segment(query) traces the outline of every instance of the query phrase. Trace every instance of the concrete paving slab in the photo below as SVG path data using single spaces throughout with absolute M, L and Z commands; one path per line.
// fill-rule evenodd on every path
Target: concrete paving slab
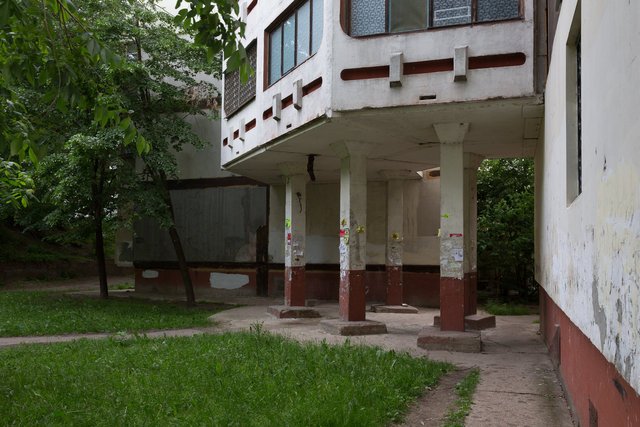
M 290 306 L 280 305 L 278 306 L 269 306 L 267 309 L 268 313 L 274 316 L 279 319 L 292 318 L 317 318 L 321 316 L 318 311 L 314 309 L 308 307 L 298 306 Z
M 441 331 L 438 327 L 428 326 L 420 331 L 417 340 L 417 346 L 424 349 L 434 351 L 440 350 L 457 352 L 472 353 L 479 353 L 481 350 L 481 337 L 479 332 L 471 331 Z
M 387 334 L 387 329 L 385 324 L 381 322 L 369 320 L 359 321 L 345 321 L 338 319 L 322 320 L 320 324 L 323 329 L 328 332 L 335 335 L 350 336 L 364 335 L 383 334 Z
M 416 314 L 418 313 L 418 309 L 414 307 L 409 305 L 404 304 L 402 305 L 371 305 L 371 312 L 386 313 L 391 313 Z

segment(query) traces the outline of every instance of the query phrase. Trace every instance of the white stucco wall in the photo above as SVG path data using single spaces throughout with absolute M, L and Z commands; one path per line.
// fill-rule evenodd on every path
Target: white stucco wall
M 571 203 L 567 205 L 566 150 L 566 45 L 577 0 L 565 0 L 562 5 L 547 84 L 544 134 L 536 154 L 536 278 L 555 302 L 618 370 L 636 391 L 640 392 L 640 143 L 640 27 L 637 21 L 640 16 L 640 3 L 636 1 L 582 1 L 580 22 L 582 51 L 582 144 L 583 192 Z
M 318 52 L 269 87 L 265 82 L 265 69 L 268 63 L 265 53 L 266 29 L 293 4 L 293 0 L 259 2 L 246 18 L 245 45 L 257 40 L 256 98 L 229 117 L 222 118 L 221 140 L 227 139 L 228 145 L 222 148 L 221 163 L 228 166 L 237 159 L 241 159 L 268 143 L 291 133 L 313 120 L 322 117 L 330 118 L 340 112 L 372 108 L 421 105 L 505 98 L 524 98 L 534 96 L 534 19 L 533 0 L 524 0 L 523 19 L 372 37 L 354 38 L 344 33 L 340 23 L 340 0 L 323 0 L 323 37 Z M 468 46 L 469 57 L 501 54 L 522 53 L 526 56 L 525 64 L 517 66 L 469 70 L 467 81 L 453 84 L 453 71 L 403 76 L 403 87 L 390 88 L 388 78 L 347 81 L 341 80 L 340 73 L 345 69 L 389 65 L 391 54 L 401 52 L 405 63 L 453 58 L 455 47 Z M 323 86 L 304 97 L 301 110 L 290 106 L 282 110 L 281 120 L 263 119 L 263 113 L 272 106 L 274 95 L 280 94 L 283 100 L 292 94 L 294 81 L 300 80 L 304 86 L 321 77 Z M 256 126 L 245 133 L 244 141 L 233 134 L 255 118 Z M 423 95 L 436 95 L 437 99 L 424 101 L 419 99 Z
M 439 265 L 439 240 L 437 236 L 439 224 L 439 209 L 440 179 L 408 180 L 404 182 L 404 264 L 419 265 Z M 339 260 L 339 222 L 340 201 L 338 184 L 320 184 L 308 183 L 307 188 L 307 209 L 306 262 L 310 264 L 337 264 Z M 386 199 L 387 183 L 383 181 L 369 181 L 367 187 L 367 264 L 385 264 L 386 220 Z M 284 204 L 285 200 L 284 185 L 270 186 L 269 239 L 269 256 L 272 263 L 284 263 Z

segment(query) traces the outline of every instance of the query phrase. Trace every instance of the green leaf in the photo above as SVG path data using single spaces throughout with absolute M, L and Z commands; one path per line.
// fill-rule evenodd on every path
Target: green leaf
M 127 117 L 120 121 L 119 126 L 123 131 L 129 128 L 129 127 L 131 123 L 131 118 L 129 117 Z
M 138 152 L 138 154 L 142 154 L 146 147 L 146 142 L 145 138 L 141 135 L 139 135 L 136 142 L 136 148 Z
M 30 147 L 28 151 L 29 157 L 33 164 L 36 165 L 38 164 L 38 159 L 36 154 L 34 150 Z

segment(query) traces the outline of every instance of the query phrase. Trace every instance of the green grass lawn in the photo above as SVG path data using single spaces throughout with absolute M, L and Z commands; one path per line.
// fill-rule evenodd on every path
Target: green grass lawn
M 489 299 L 484 305 L 484 309 L 490 314 L 497 315 L 527 315 L 531 314 L 531 310 L 527 306 L 520 304 L 503 302 L 496 300 Z
M 112 298 L 107 300 L 101 300 L 88 297 L 73 297 L 58 293 L 43 291 L 0 291 L 0 336 L 18 336 L 59 334 L 79 332 L 109 332 L 153 329 L 180 328 L 211 325 L 206 318 L 219 310 L 189 309 L 172 304 L 160 302 L 150 302 L 133 298 L 129 299 Z
M 256 332 L 180 338 L 82 341 L 49 345 L 32 345 L 0 350 L 0 424 L 39 425 L 61 424 L 84 425 L 181 425 L 288 426 L 378 426 L 399 420 L 411 401 L 437 383 L 439 377 L 451 369 L 450 365 L 369 347 L 345 345 L 303 344 L 279 336 Z

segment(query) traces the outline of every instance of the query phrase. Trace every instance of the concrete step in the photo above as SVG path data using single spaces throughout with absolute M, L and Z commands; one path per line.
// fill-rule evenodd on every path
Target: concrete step
M 474 331 L 478 331 L 496 327 L 495 315 L 475 314 L 471 315 L 465 316 L 465 330 Z M 434 322 L 433 326 L 438 327 L 440 326 L 440 316 L 434 316 Z
M 371 305 L 371 312 L 384 313 L 395 313 L 416 314 L 419 312 L 417 308 L 405 304 L 401 305 Z
M 281 319 L 290 318 L 317 318 L 321 317 L 318 311 L 314 309 L 309 307 L 297 306 L 289 306 L 282 305 L 278 306 L 269 306 L 267 309 L 268 313 L 276 317 Z
M 385 334 L 388 332 L 385 324 L 381 322 L 367 320 L 361 321 L 345 321 L 338 319 L 328 319 L 320 322 L 321 327 L 326 331 L 332 334 L 337 335 L 349 336 L 362 335 Z
M 417 340 L 417 346 L 430 351 L 447 351 L 467 353 L 479 353 L 482 348 L 480 331 L 467 331 L 463 332 L 455 331 L 442 331 L 437 327 L 428 326 L 422 329 L 419 334 Z

